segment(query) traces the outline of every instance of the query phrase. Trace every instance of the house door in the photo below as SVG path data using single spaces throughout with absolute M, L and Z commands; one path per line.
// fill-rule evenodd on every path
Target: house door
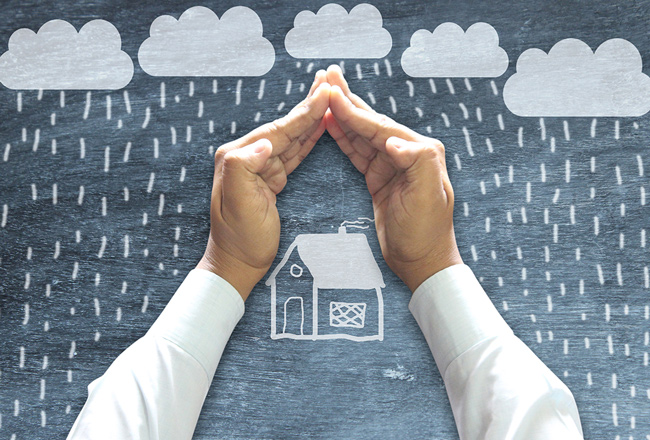
M 283 333 L 287 334 L 303 335 L 304 319 L 304 310 L 303 299 L 300 297 L 289 297 L 284 304 L 284 318 Z

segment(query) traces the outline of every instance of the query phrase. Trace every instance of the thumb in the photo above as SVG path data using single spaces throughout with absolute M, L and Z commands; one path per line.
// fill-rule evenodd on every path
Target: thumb
M 425 168 L 429 168 L 439 162 L 438 154 L 434 147 L 429 146 L 425 143 L 408 141 L 393 135 L 386 140 L 386 151 L 389 157 L 391 158 L 398 169 L 404 171 Z
M 261 139 L 253 143 L 238 149 L 234 149 L 225 154 L 223 160 L 221 193 L 222 205 L 222 211 L 227 210 L 236 215 L 251 207 L 251 203 L 260 193 L 260 184 L 261 178 L 258 174 L 263 170 L 272 153 L 272 146 L 270 141 L 266 139 Z
M 407 141 L 398 137 L 394 136 L 387 139 L 386 144 L 386 152 L 398 170 L 405 173 L 406 181 L 408 185 L 417 192 L 428 193 L 435 190 L 435 195 L 442 196 L 447 203 L 449 196 L 445 182 L 448 179 L 444 170 L 440 156 L 442 153 L 435 146 L 422 142 L 417 142 Z

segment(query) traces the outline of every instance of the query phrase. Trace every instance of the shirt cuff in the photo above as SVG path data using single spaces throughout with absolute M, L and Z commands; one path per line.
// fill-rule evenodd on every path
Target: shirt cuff
M 177 345 L 197 360 L 205 370 L 209 380 L 213 377 L 223 350 L 234 328 L 243 315 L 245 309 L 243 300 L 235 288 L 221 277 L 209 271 L 201 269 L 193 269 L 187 276 L 149 331 L 150 335 L 161 337 Z
M 481 286 L 470 268 L 463 264 L 449 267 L 431 276 L 416 289 L 409 304 L 409 309 L 415 318 L 424 334 L 439 370 L 443 378 L 449 364 L 460 355 L 479 342 L 498 335 L 512 334 L 512 331 L 500 315 Z

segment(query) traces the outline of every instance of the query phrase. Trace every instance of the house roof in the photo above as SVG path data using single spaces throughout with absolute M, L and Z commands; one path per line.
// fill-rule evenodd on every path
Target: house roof
M 385 286 L 381 272 L 376 262 L 365 235 L 361 233 L 347 233 L 342 230 L 335 234 L 304 234 L 298 235 L 270 276 L 266 281 L 266 285 L 270 285 L 287 261 L 293 251 L 296 247 L 300 257 L 312 275 L 315 287 L 323 289 L 338 289 L 342 288 L 355 289 L 372 289 Z

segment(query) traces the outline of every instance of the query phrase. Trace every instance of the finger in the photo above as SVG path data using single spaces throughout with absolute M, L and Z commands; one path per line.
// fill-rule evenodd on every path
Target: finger
M 270 123 L 264 125 L 254 130 L 236 142 L 234 148 L 240 148 L 263 138 L 268 139 L 273 146 L 272 156 L 279 156 L 289 149 L 291 146 L 312 129 L 318 127 L 329 105 L 329 95 L 330 87 L 328 83 L 321 83 L 316 89 L 311 97 L 307 98 L 295 107 L 285 116 Z
M 418 159 L 422 154 L 422 149 L 420 145 L 416 143 L 408 142 L 406 140 L 396 137 L 390 137 L 386 143 L 386 152 L 393 161 L 398 169 L 402 170 L 406 170 L 414 166 Z
M 333 138 L 341 140 L 346 151 L 351 148 L 354 149 L 354 153 L 364 158 L 368 161 L 372 161 L 379 151 L 378 149 L 373 147 L 367 140 L 361 137 L 344 124 L 338 122 L 329 109 L 324 118 L 326 122 L 329 131 Z M 365 175 L 365 170 L 361 170 Z M 348 156 L 352 159 L 351 155 Z
M 400 171 L 395 165 L 391 157 L 390 157 L 385 153 L 379 152 L 373 161 L 372 160 L 365 175 L 368 189 L 374 200 L 376 201 L 376 196 Z
M 312 150 L 315 145 L 324 132 L 326 122 L 322 118 L 317 127 L 315 128 L 304 142 L 299 143 L 300 147 L 294 155 L 286 155 L 283 159 L 286 175 L 291 174 Z
M 359 153 L 355 148 L 353 144 L 347 136 L 346 134 L 329 110 L 324 117 L 326 124 L 326 128 L 341 150 L 350 160 L 357 170 L 365 175 L 370 163 L 370 160 Z
M 396 137 L 390 137 L 386 143 L 386 153 L 391 158 L 397 169 L 401 170 L 406 173 L 406 180 L 407 184 L 417 184 L 413 187 L 434 189 L 434 195 L 442 197 L 446 203 L 452 198 L 447 195 L 447 186 L 448 180 L 440 159 L 440 150 L 433 145 L 419 142 L 412 142 Z
M 272 144 L 266 139 L 261 139 L 253 144 L 227 152 L 223 157 L 221 181 L 221 212 L 224 217 L 231 216 L 236 221 L 244 220 L 246 216 L 251 210 L 251 204 L 259 203 L 259 196 L 265 196 L 260 186 L 261 180 L 259 173 L 263 170 L 271 156 Z
M 374 110 L 364 101 L 359 97 L 351 92 L 348 84 L 343 75 L 341 68 L 337 65 L 330 65 L 327 70 L 327 81 L 330 85 L 334 86 L 338 86 L 343 92 L 351 101 L 354 105 L 365 110 L 374 112 Z
M 330 108 L 339 125 L 345 125 L 350 130 L 358 134 L 364 138 L 375 148 L 381 151 L 385 151 L 386 140 L 393 135 L 409 141 L 419 141 L 424 139 L 424 137 L 409 129 L 397 123 L 386 116 L 359 108 L 353 104 L 338 86 L 333 86 L 330 93 Z
M 311 97 L 316 89 L 318 88 L 318 86 L 324 82 L 327 82 L 327 73 L 326 71 L 321 69 L 322 70 L 320 70 L 316 72 L 314 81 L 312 84 L 308 94 L 307 97 Z
M 285 165 L 280 158 L 276 156 L 277 157 L 270 157 L 262 170 L 258 173 L 262 179 L 267 185 L 272 192 L 277 195 L 283 190 L 287 182 L 287 173 L 285 167 Z

